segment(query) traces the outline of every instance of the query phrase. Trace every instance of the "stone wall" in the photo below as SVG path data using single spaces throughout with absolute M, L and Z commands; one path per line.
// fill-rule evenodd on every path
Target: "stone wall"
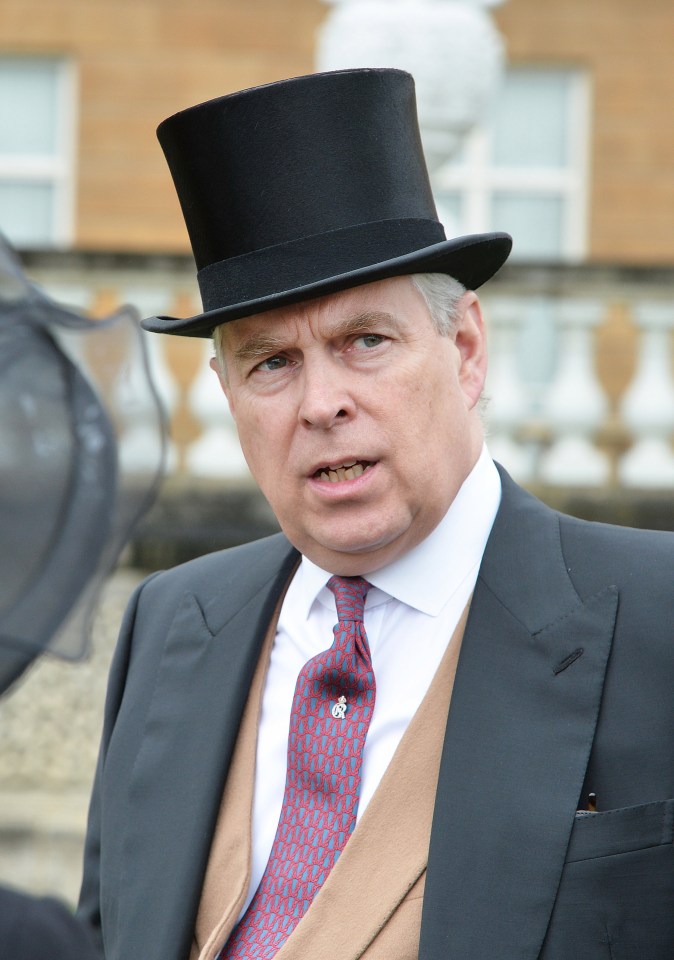
M 112 577 L 103 590 L 89 658 L 74 664 L 44 656 L 0 702 L 0 882 L 38 893 L 56 894 L 74 905 L 80 886 L 82 847 L 90 791 L 100 737 L 107 673 L 124 607 L 141 573 L 123 568 Z

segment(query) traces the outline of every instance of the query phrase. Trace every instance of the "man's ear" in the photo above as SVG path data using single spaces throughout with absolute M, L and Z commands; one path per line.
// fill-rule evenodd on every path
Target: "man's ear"
M 211 368 L 217 376 L 222 390 L 227 400 L 232 415 L 234 415 L 232 404 L 231 393 L 225 371 L 222 368 L 217 358 L 215 356 L 210 359 L 209 364 Z
M 460 302 L 454 332 L 454 340 L 460 356 L 459 381 L 467 401 L 468 409 L 472 409 L 477 403 L 483 391 L 487 370 L 487 351 L 485 327 L 479 299 L 473 291 L 466 291 Z

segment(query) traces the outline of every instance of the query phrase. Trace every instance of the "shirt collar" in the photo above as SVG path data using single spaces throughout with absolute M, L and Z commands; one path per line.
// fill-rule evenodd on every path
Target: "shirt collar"
M 428 615 L 437 616 L 456 590 L 479 566 L 500 503 L 502 483 L 485 445 L 479 459 L 462 485 L 444 517 L 427 538 L 393 562 L 367 575 L 368 581 L 380 591 Z M 312 606 L 332 575 L 303 556 L 293 582 L 295 597 L 302 617 L 308 618 Z M 367 598 L 367 606 L 385 600 L 374 591 Z M 327 603 L 335 602 L 325 597 Z

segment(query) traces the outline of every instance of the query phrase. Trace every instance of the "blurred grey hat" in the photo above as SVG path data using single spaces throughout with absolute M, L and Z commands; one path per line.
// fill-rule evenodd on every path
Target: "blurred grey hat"
M 0 570 L 0 693 L 4 692 L 45 649 L 72 660 L 83 655 L 100 587 L 136 523 L 154 497 L 163 458 L 163 418 L 147 371 L 147 391 L 157 409 L 157 466 L 131 487 L 122 483 L 113 410 L 109 411 L 82 361 L 73 357 L 84 340 L 127 327 L 140 342 L 139 317 L 127 307 L 105 320 L 95 322 L 54 302 L 24 276 L 19 260 L 0 235 Z

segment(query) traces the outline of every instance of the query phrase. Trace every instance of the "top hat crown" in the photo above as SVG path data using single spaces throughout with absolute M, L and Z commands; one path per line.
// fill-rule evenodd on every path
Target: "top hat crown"
M 354 69 L 309 75 L 245 90 L 186 109 L 162 122 L 157 132 L 177 190 L 195 259 L 204 312 L 192 318 L 155 317 L 143 322 L 146 330 L 207 337 L 221 323 L 387 277 L 429 271 L 448 273 L 473 290 L 498 271 L 510 252 L 511 241 L 507 234 L 482 234 L 447 240 L 435 208 L 419 135 L 413 78 L 398 69 Z

